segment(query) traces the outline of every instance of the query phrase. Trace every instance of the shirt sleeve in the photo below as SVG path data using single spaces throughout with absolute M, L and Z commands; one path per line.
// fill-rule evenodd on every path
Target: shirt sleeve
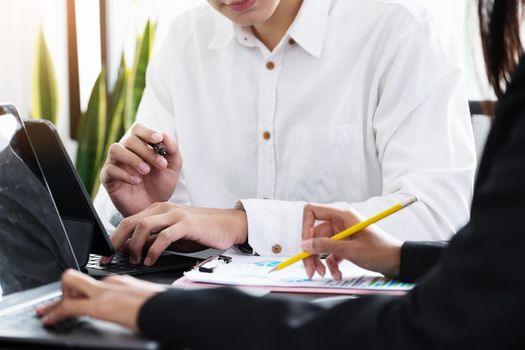
M 374 131 L 378 158 L 381 164 L 383 184 L 382 196 L 351 204 L 356 211 L 367 217 L 399 201 L 401 195 L 417 196 L 419 200 L 417 204 L 397 215 L 391 216 L 377 225 L 401 240 L 446 240 L 468 221 L 476 164 L 475 145 L 459 59 L 452 40 L 432 20 L 415 25 L 401 41 L 388 64 L 380 84 L 381 96 L 372 123 Z
M 377 69 L 384 71 L 378 83 L 379 96 L 375 113 L 369 123 L 375 138 L 377 157 L 381 165 L 382 191 L 372 198 L 364 198 L 360 201 L 348 201 L 346 205 L 364 217 L 370 217 L 412 196 L 418 197 L 418 202 L 409 208 L 378 223 L 379 227 L 401 240 L 447 240 L 468 221 L 476 164 L 474 140 L 459 58 L 452 39 L 432 20 L 415 23 L 386 53 L 382 66 Z M 303 203 L 295 203 L 255 199 L 242 201 L 248 217 L 249 243 L 260 254 L 272 254 L 271 246 L 279 243 L 282 247 L 281 252 L 284 256 L 299 252 Z

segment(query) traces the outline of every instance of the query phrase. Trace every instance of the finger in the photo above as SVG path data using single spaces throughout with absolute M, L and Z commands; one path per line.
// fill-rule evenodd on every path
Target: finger
M 152 233 L 157 233 L 166 228 L 176 223 L 174 220 L 173 215 L 166 213 L 159 215 L 151 216 L 139 219 L 134 231 L 129 242 L 129 249 L 130 261 L 136 265 L 140 262 L 145 243 Z
M 147 251 L 151 246 L 157 237 L 159 235 L 155 233 L 156 234 L 151 234 L 146 240 L 143 247 L 142 255 L 145 255 Z M 128 239 L 120 249 L 120 251 L 124 253 L 129 255 L 129 249 L 130 239 Z
M 99 264 L 102 265 L 108 265 L 112 262 L 113 256 L 113 255 L 109 256 L 101 256 L 99 260 Z
M 168 164 L 167 160 L 162 156 L 158 154 L 152 149 L 148 143 L 136 136 L 129 136 L 122 141 L 122 145 L 128 150 L 137 155 L 142 161 L 146 162 L 150 166 L 154 166 L 159 169 L 165 169 Z
M 155 234 L 151 234 L 147 239 L 144 245 L 143 250 L 143 254 L 145 255 L 149 249 L 156 239 L 157 239 L 158 235 L 156 232 Z
M 60 305 L 63 300 L 82 297 L 90 297 L 97 294 L 99 290 L 99 282 L 84 274 L 72 269 L 68 269 L 63 274 L 61 279 L 62 299 L 61 301 L 40 307 L 36 311 L 39 316 L 45 315 L 51 312 Z
M 147 160 L 138 152 L 134 150 L 135 147 L 130 147 L 130 145 L 142 142 L 135 138 L 131 137 L 122 141 L 123 144 L 115 143 L 110 146 L 108 156 L 108 163 L 116 165 L 120 167 L 123 165 L 127 166 L 135 170 L 142 175 L 146 175 L 150 173 L 151 169 L 150 165 L 147 164 Z M 150 147 L 145 144 L 144 145 L 145 149 Z
M 136 222 L 135 216 L 131 216 L 124 219 L 118 226 L 115 231 L 111 234 L 110 238 L 115 251 L 119 251 L 122 247 L 128 240 L 131 236 L 134 230 L 135 230 Z M 101 259 L 101 263 L 106 263 L 112 257 L 106 257 L 109 259 Z
M 150 266 L 154 264 L 160 256 L 172 243 L 181 239 L 185 238 L 187 232 L 179 225 L 174 225 L 162 231 L 158 234 L 157 238 L 148 251 L 144 263 L 146 266 Z
M 58 303 L 54 308 L 50 308 L 47 313 L 43 315 L 42 322 L 44 326 L 50 326 L 55 325 L 69 318 L 90 315 L 90 313 L 93 308 L 93 302 L 87 299 L 65 299 Z
M 303 214 L 302 235 L 302 239 L 304 240 L 311 239 L 313 236 L 313 228 L 315 224 L 316 219 L 314 213 L 312 209 L 313 205 L 306 205 L 304 208 Z
M 302 242 L 301 246 L 304 251 L 314 254 L 332 253 L 344 256 L 345 251 L 348 242 L 344 241 L 338 241 L 324 237 L 307 240 Z
M 135 172 L 131 173 L 127 171 L 122 168 L 110 163 L 106 164 L 101 172 L 100 179 L 102 184 L 107 184 L 112 182 L 116 182 L 120 181 L 125 182 L 131 185 L 139 185 L 142 181 L 141 177 L 136 174 Z
M 139 123 L 134 123 L 131 128 L 131 134 L 139 138 L 146 143 L 152 143 L 156 144 L 157 143 L 164 142 L 164 135 L 159 132 L 153 129 L 149 128 L 144 125 Z
M 322 223 L 318 225 L 313 228 L 313 234 L 311 238 L 318 237 L 331 237 L 334 233 L 332 222 L 328 221 Z
M 326 272 L 326 269 L 324 265 L 319 257 L 320 256 L 316 256 L 315 262 L 316 266 L 316 270 L 318 274 L 322 277 L 324 277 Z
M 316 271 L 322 276 L 324 277 L 326 271 L 323 263 L 320 261 L 319 256 L 315 255 L 307 258 L 303 260 L 303 264 L 305 268 L 308 278 L 311 279 Z M 314 227 L 305 228 L 303 223 L 303 239 L 307 240 L 314 237 L 318 235 L 322 235 L 331 236 L 331 227 L 329 223 L 323 223 Z M 310 225 L 311 222 L 309 218 L 306 217 L 309 211 L 305 210 L 305 214 L 303 218 L 306 225 Z M 315 219 L 314 219 L 312 224 L 315 223 Z
M 61 280 L 61 287 L 67 296 L 72 294 L 86 296 L 92 296 L 96 294 L 99 290 L 99 282 L 94 279 L 93 278 L 73 269 L 67 269 L 63 274 Z
M 165 203 L 156 203 L 147 208 L 141 212 L 135 215 L 125 218 L 111 235 L 112 244 L 116 251 L 119 251 L 126 242 L 132 235 L 139 220 L 145 217 L 167 211 L 169 208 L 169 204 Z M 108 261 L 105 258 L 104 261 Z
M 36 311 L 37 316 L 42 317 L 54 308 L 61 302 L 59 300 L 58 302 L 52 303 L 50 304 L 37 307 L 35 311 Z
M 329 259 L 338 265 L 344 260 L 344 258 L 338 255 L 334 254 L 330 254 L 326 259 L 331 258 Z
M 168 162 L 168 167 L 172 169 L 179 170 L 182 166 L 182 158 L 176 143 L 168 134 L 164 133 L 163 136 L 163 142 L 166 147 L 167 153 L 166 158 Z
M 309 257 L 303 260 L 303 262 L 307 276 L 310 280 L 312 278 L 316 270 L 316 265 L 315 260 L 317 256 L 309 256 Z
M 123 246 L 126 242 L 132 235 L 139 220 L 145 217 L 151 216 L 167 212 L 174 207 L 177 208 L 175 204 L 167 202 L 163 202 L 161 203 L 156 203 L 147 208 L 141 212 L 132 216 L 125 218 L 111 235 L 112 244 L 116 251 L 121 250 Z M 101 259 L 101 263 L 108 263 L 111 261 L 111 257 L 104 258 L 106 259 Z M 175 222 L 179 220 L 177 216 L 173 218 Z M 174 211 L 174 215 L 178 213 L 178 211 Z
M 317 220 L 325 221 L 342 220 L 344 221 L 348 213 L 342 210 L 327 206 L 318 205 L 314 205 L 310 204 L 305 207 L 308 211 L 310 216 L 313 217 L 314 221 Z
M 339 264 L 341 260 L 341 258 L 333 254 L 330 254 L 325 260 L 326 263 L 333 278 L 339 281 L 342 279 L 342 274 L 339 268 Z

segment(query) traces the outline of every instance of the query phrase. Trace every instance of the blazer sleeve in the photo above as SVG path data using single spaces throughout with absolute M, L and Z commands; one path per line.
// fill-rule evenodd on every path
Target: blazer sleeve
M 403 244 L 401 251 L 400 272 L 399 279 L 404 282 L 415 282 L 425 275 L 436 263 L 444 250 L 448 245 L 447 241 L 434 241 L 424 242 L 408 241 Z

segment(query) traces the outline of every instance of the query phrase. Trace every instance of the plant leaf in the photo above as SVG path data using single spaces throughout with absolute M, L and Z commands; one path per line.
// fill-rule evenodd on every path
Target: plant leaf
M 134 64 L 131 71 L 130 78 L 128 82 L 127 91 L 126 109 L 125 128 L 128 129 L 132 125 L 135 120 L 139 105 L 143 95 L 146 83 L 146 73 L 148 64 L 150 59 L 154 41 L 156 25 L 148 21 L 146 25 L 142 36 L 137 39 L 137 46 L 135 56 Z
M 57 125 L 59 113 L 59 98 L 58 87 L 55 68 L 50 54 L 42 27 L 40 27 L 38 36 L 36 54 L 33 69 L 32 96 L 32 110 L 31 114 L 34 119 L 46 119 Z
M 104 159 L 106 138 L 106 121 L 107 105 L 106 70 L 103 68 L 96 81 L 89 100 L 87 109 L 80 122 L 78 134 L 78 141 L 79 143 L 76 164 L 77 169 L 85 185 L 86 189 L 92 197 L 96 194 L 99 174 L 99 166 Z
M 119 67 L 117 80 L 113 92 L 111 93 L 109 105 L 108 109 L 106 137 L 105 149 L 107 154 L 108 149 L 111 144 L 119 141 L 125 133 L 125 127 L 124 123 L 126 99 L 127 99 L 126 90 L 129 77 L 129 70 L 126 63 L 124 55 L 122 55 L 121 62 Z

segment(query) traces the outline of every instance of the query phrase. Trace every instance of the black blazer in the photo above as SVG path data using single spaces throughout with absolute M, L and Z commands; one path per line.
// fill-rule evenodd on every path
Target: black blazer
M 521 63 L 506 96 L 500 101 L 495 122 L 480 167 L 472 205 L 470 222 L 454 237 L 437 262 L 432 264 L 435 258 L 425 259 L 424 267 L 417 266 L 423 255 L 421 244 L 404 245 L 402 256 L 402 277 L 413 279 L 426 272 L 417 287 L 404 297 L 371 296 L 348 301 L 329 308 L 306 302 L 271 297 L 256 298 L 228 288 L 197 291 L 172 290 L 155 296 L 144 304 L 139 317 L 139 327 L 145 335 L 161 340 L 186 345 L 196 349 L 328 349 L 332 348 L 365 349 L 525 349 L 525 229 L 521 220 L 525 215 L 525 64 Z M 438 257 L 440 248 L 433 247 L 430 254 Z M 429 272 L 424 270 L 433 265 Z

